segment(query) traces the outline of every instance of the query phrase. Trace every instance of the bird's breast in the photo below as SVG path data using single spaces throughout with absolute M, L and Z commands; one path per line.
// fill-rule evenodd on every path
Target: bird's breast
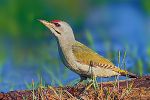
M 77 66 L 75 62 L 74 56 L 73 55 L 71 46 L 62 44 L 59 43 L 58 46 L 59 54 L 62 61 L 64 65 L 73 71 L 77 72 L 76 71 L 78 70 Z
M 58 45 L 58 49 L 60 57 L 63 63 L 67 68 L 69 65 L 68 61 L 67 61 L 63 51 L 62 50 L 60 46 L 61 45 Z

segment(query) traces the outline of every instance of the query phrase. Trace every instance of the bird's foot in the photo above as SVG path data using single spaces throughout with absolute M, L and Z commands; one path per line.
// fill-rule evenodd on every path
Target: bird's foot
M 88 79 L 88 84 L 83 88 L 82 89 L 80 93 L 79 94 L 79 95 L 83 94 L 93 86 L 94 90 L 100 89 L 99 88 L 98 84 L 96 78 L 97 77 L 92 77 L 89 81 Z
M 82 85 L 87 84 L 87 80 L 81 80 L 77 82 L 73 85 L 75 87 L 80 86 L 84 86 Z
M 82 85 L 82 82 L 78 81 L 80 82 L 78 82 L 73 85 L 74 87 L 78 87 L 78 86 Z

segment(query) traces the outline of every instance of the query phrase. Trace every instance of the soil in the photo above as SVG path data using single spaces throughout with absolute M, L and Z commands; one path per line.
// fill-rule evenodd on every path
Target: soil
M 44 87 L 40 86 L 40 87 L 34 90 L 24 90 L 10 91 L 6 93 L 0 93 L 0 100 L 150 100 L 150 76 L 144 76 L 135 79 L 127 80 L 116 82 L 107 82 L 99 83 L 99 89 L 95 89 L 91 86 L 92 87 L 88 87 L 82 84 L 72 87 L 68 86 L 60 87 L 51 87 L 53 86 Z M 118 84 L 119 82 L 119 86 Z

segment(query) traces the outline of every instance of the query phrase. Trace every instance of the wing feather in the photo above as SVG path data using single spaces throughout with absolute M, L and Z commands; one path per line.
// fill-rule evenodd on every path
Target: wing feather
M 112 62 L 98 54 L 91 49 L 86 46 L 83 44 L 79 42 L 76 42 L 76 43 L 72 45 L 72 50 L 77 62 L 80 62 L 82 64 L 86 64 L 92 67 L 100 67 L 106 69 L 111 69 L 111 70 L 121 74 L 121 75 L 125 75 L 127 74 L 132 77 L 135 77 L 134 73 L 133 75 L 131 74 L 127 71 L 121 69 L 115 66 Z
M 76 43 L 72 45 L 72 50 L 75 57 L 78 63 L 79 62 L 83 64 L 91 65 L 91 61 L 92 63 L 92 67 L 99 67 L 108 69 L 112 69 L 116 70 L 120 68 L 115 67 L 115 65 L 111 62 L 105 58 L 101 56 L 95 52 L 94 51 L 83 44 L 79 43 L 81 42 L 76 42 Z

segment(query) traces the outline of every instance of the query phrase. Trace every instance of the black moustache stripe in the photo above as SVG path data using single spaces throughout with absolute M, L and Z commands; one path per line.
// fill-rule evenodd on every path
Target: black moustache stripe
M 57 33 L 61 35 L 62 34 L 53 28 Z

